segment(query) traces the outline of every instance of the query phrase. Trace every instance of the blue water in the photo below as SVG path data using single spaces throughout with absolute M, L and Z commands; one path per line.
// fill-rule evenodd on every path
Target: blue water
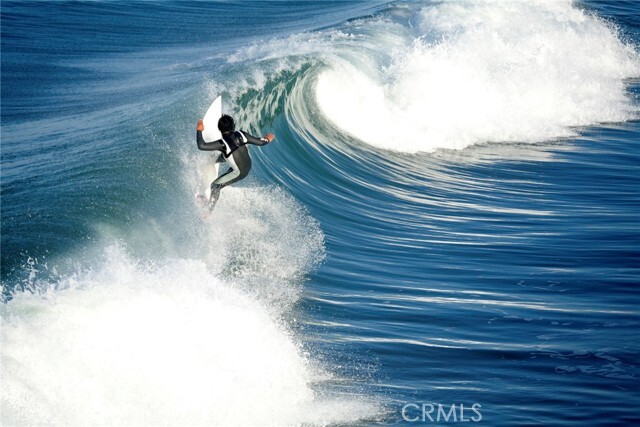
M 640 274 L 640 5 L 633 1 L 483 2 L 276 1 L 2 2 L 2 315 L 0 419 L 1 425 L 578 425 L 633 425 L 640 422 Z M 268 147 L 252 147 L 253 169 L 249 178 L 224 191 L 213 215 L 206 218 L 193 201 L 207 156 L 196 149 L 194 127 L 210 103 L 219 94 L 241 127 L 257 135 L 273 131 L 278 139 Z

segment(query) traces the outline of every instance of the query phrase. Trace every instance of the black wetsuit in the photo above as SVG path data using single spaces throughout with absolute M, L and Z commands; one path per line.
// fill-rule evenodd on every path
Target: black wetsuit
M 251 144 L 263 146 L 270 142 L 265 138 L 257 138 L 243 131 L 237 131 L 224 134 L 221 139 L 211 142 L 204 141 L 201 131 L 197 131 L 197 145 L 200 150 L 211 151 L 220 151 L 225 158 L 230 167 L 228 171 L 214 180 L 211 184 L 210 206 L 213 207 L 218 197 L 220 190 L 224 187 L 245 178 L 249 173 L 252 164 L 248 149 L 247 144 Z

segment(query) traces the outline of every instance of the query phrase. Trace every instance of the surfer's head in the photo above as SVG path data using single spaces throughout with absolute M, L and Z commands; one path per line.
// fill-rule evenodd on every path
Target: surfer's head
M 235 124 L 234 119 L 230 116 L 225 114 L 219 119 L 218 124 L 218 128 L 220 132 L 224 134 L 229 133 L 235 131 Z

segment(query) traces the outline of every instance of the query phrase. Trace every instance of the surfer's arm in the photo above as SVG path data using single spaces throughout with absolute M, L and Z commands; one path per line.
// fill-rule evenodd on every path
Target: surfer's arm
M 253 136 L 243 131 L 241 131 L 247 141 L 247 143 L 256 145 L 263 146 L 271 142 L 275 137 L 272 133 L 265 135 L 265 137 L 259 138 Z
M 211 142 L 207 142 L 203 139 L 202 132 L 203 131 L 197 130 L 197 134 L 196 136 L 198 149 L 206 151 L 224 151 L 225 148 L 222 140 L 218 140 Z
M 206 142 L 203 137 L 202 132 L 204 129 L 203 120 L 199 120 L 196 128 L 197 134 L 196 132 L 196 137 L 198 149 L 206 151 L 225 151 L 224 143 L 220 139 L 212 142 Z
M 224 151 L 224 144 L 220 138 L 216 141 L 210 142 L 205 141 L 202 136 L 202 132 L 204 129 L 204 125 L 201 120 L 198 120 L 198 126 L 196 126 L 196 141 L 198 144 L 198 149 L 206 151 Z

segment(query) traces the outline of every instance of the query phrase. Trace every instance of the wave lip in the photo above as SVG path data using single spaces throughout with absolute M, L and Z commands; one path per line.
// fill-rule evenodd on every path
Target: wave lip
M 354 64 L 347 49 L 358 49 L 358 42 L 328 60 L 328 66 L 318 77 L 315 90 L 316 100 L 323 114 L 342 130 L 374 146 L 402 152 L 429 152 L 439 149 L 461 149 L 473 144 L 488 142 L 517 142 L 532 143 L 575 135 L 575 127 L 607 122 L 619 122 L 637 118 L 639 110 L 626 92 L 625 79 L 640 76 L 640 55 L 635 47 L 622 41 L 613 26 L 565 1 L 496 2 L 487 0 L 442 3 L 415 11 L 412 17 L 413 29 L 387 18 L 373 27 L 376 32 L 364 35 L 382 41 L 372 52 L 372 61 Z M 398 48 L 397 37 L 404 37 L 404 47 Z

